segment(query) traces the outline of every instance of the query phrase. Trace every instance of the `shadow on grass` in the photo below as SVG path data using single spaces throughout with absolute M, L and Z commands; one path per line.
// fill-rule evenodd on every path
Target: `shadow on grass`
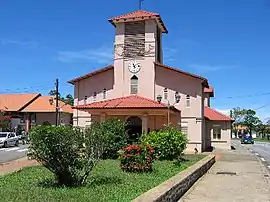
M 95 176 L 97 177 L 89 178 L 87 185 L 92 186 L 111 185 L 116 184 L 121 184 L 122 182 L 121 178 L 120 178 L 116 176 Z
M 91 178 L 89 175 L 89 180 L 84 185 L 80 186 L 71 187 L 71 188 L 75 188 L 89 186 L 95 186 L 108 185 L 119 184 L 123 181 L 118 177 L 114 176 L 107 177 L 109 176 L 99 176 Z M 44 180 L 38 183 L 39 188 L 40 187 L 47 188 L 66 188 L 66 186 L 57 184 L 57 181 L 52 178 L 47 178 L 49 179 L 44 179 Z

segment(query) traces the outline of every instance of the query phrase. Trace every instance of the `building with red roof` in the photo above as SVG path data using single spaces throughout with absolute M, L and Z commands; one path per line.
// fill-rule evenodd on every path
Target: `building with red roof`
M 115 28 L 114 52 L 114 60 L 113 64 L 70 80 L 69 83 L 74 85 L 74 89 L 75 95 L 73 121 L 74 125 L 85 127 L 95 121 L 104 121 L 109 118 L 116 117 L 127 122 L 130 133 L 145 133 L 162 128 L 166 124 L 173 124 L 188 136 L 189 141 L 187 151 L 191 151 L 197 150 L 201 152 L 212 146 L 228 149 L 231 149 L 231 127 L 232 119 L 218 112 L 210 107 L 210 99 L 215 96 L 213 87 L 208 85 L 208 80 L 202 76 L 187 72 L 177 68 L 166 65 L 163 60 L 163 52 L 162 35 L 168 33 L 168 31 L 160 15 L 161 14 L 140 10 L 133 12 L 110 18 L 109 21 Z

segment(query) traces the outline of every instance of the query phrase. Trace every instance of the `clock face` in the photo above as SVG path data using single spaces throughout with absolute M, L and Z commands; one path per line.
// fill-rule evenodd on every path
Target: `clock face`
M 130 72 L 133 73 L 138 73 L 140 71 L 141 67 L 140 63 L 136 61 L 131 61 L 128 66 Z

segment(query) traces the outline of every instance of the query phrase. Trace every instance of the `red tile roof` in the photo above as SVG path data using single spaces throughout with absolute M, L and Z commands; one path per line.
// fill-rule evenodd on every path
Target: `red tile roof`
M 209 107 L 206 107 L 205 105 L 204 110 L 204 114 L 205 118 L 210 119 L 208 120 L 219 121 L 232 121 L 234 120 L 230 118 L 230 117 L 223 114 Z
M 113 24 L 115 26 L 116 23 L 121 22 L 133 21 L 140 20 L 151 19 L 155 19 L 162 30 L 163 33 L 168 33 L 168 31 L 165 26 L 160 16 L 160 14 L 146 11 L 142 10 L 137 10 L 139 11 L 136 11 L 125 14 L 115 17 L 109 19 L 109 22 Z
M 139 109 L 144 108 L 150 108 L 148 109 L 155 108 L 167 108 L 167 106 L 165 104 L 146 98 L 136 95 L 133 95 L 124 97 L 117 98 L 96 102 L 94 102 L 90 104 L 85 105 L 81 105 L 73 107 L 73 108 L 78 109 L 99 109 L 103 108 L 108 109 L 116 109 L 114 108 L 122 109 L 135 108 Z M 174 109 L 176 108 L 171 108 Z
M 214 97 L 214 91 L 213 86 L 210 86 L 207 88 L 208 87 L 204 88 L 204 92 L 207 93 L 209 93 L 211 97 Z
M 49 100 L 50 100 L 52 96 L 39 96 L 35 101 L 31 103 L 21 111 L 24 112 L 55 112 L 56 108 L 56 102 L 54 101 L 52 105 L 50 104 Z M 69 113 L 72 114 L 73 112 L 73 110 L 70 105 L 66 104 L 63 102 L 59 100 L 59 108 L 60 106 L 59 112 Z
M 41 96 L 41 94 L 35 93 L 31 94 L 0 94 L 0 109 L 4 111 L 19 111 L 21 110 L 30 103 L 32 102 L 40 96 Z
M 206 78 L 200 76 L 187 72 L 181 70 L 173 67 L 169 66 L 156 62 L 154 62 L 157 66 L 169 69 L 178 73 L 184 74 L 188 76 L 190 76 L 194 78 L 202 80 L 204 85 L 206 86 L 204 87 L 208 87 L 208 82 Z

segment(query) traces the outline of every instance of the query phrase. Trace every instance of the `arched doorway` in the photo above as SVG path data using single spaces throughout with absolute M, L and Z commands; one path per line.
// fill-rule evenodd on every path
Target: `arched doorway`
M 140 117 L 136 116 L 133 116 L 129 117 L 126 121 L 126 131 L 129 137 L 130 142 L 136 142 L 140 136 L 142 132 L 142 121 Z

